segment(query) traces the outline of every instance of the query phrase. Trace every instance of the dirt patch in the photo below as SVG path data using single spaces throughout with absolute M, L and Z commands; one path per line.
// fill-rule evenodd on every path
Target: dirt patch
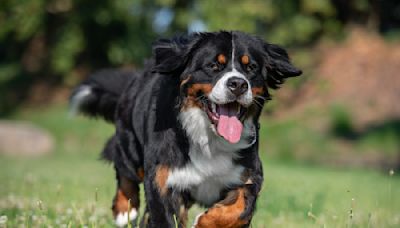
M 381 36 L 356 28 L 351 31 L 349 36 L 345 42 L 339 44 L 329 45 L 320 45 L 316 50 L 315 55 L 319 62 L 313 75 L 296 94 L 295 101 L 290 107 L 278 111 L 286 115 L 293 115 L 313 107 L 320 109 L 325 109 L 333 105 L 339 105 L 345 107 L 350 113 L 356 126 L 361 127 L 374 123 L 384 121 L 388 119 L 400 119 L 400 43 L 387 43 Z M 279 100 L 279 92 L 277 95 Z
M 309 128 L 324 135 L 330 140 L 331 151 L 330 155 L 317 152 L 306 153 L 302 159 L 302 151 L 296 151 L 296 155 L 300 160 L 340 166 L 358 166 L 387 168 L 400 167 L 400 149 L 383 147 L 384 143 L 375 145 L 370 148 L 368 146 L 360 147 L 360 140 L 368 136 L 380 134 L 391 131 L 390 137 L 399 138 L 400 104 L 400 42 L 387 42 L 379 35 L 357 28 L 353 28 L 346 40 L 340 43 L 328 44 L 321 44 L 312 51 L 316 61 L 313 67 L 305 72 L 306 79 L 298 89 L 293 89 L 288 86 L 283 86 L 282 90 L 276 93 L 278 103 L 282 103 L 273 114 L 276 119 L 283 120 L 296 118 Z M 336 135 L 334 130 L 339 127 L 340 132 Z

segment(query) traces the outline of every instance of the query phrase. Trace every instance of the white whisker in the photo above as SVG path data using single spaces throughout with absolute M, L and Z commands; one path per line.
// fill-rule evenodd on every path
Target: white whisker
M 256 98 L 259 98 L 263 100 L 264 101 L 266 101 L 266 98 L 262 96 L 258 95 L 256 95 Z
M 264 106 L 258 101 L 254 99 L 253 100 L 253 101 L 255 104 L 261 108 Z
M 195 100 L 206 100 L 206 98 L 204 94 L 195 98 L 197 99 Z

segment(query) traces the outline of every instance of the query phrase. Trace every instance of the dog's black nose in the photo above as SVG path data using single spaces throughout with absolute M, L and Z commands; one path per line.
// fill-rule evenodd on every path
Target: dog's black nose
M 227 80 L 227 86 L 232 93 L 237 97 L 245 93 L 248 89 L 248 83 L 244 79 L 237 77 L 232 77 Z

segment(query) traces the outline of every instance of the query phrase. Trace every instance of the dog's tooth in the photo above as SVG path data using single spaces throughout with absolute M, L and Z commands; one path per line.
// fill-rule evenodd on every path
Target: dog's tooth
M 240 114 L 241 110 L 241 105 L 238 105 L 237 115 L 238 114 Z
M 215 113 L 216 113 L 216 104 L 214 103 L 212 103 L 212 112 Z

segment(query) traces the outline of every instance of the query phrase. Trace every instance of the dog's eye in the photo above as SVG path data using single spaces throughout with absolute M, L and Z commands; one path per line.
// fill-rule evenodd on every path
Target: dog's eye
M 222 67 L 224 67 L 220 64 L 216 62 L 209 64 L 209 68 L 213 71 L 216 71 L 214 72 L 222 70 Z
M 249 72 L 255 71 L 257 68 L 258 67 L 257 64 L 253 63 L 246 65 L 246 70 Z

